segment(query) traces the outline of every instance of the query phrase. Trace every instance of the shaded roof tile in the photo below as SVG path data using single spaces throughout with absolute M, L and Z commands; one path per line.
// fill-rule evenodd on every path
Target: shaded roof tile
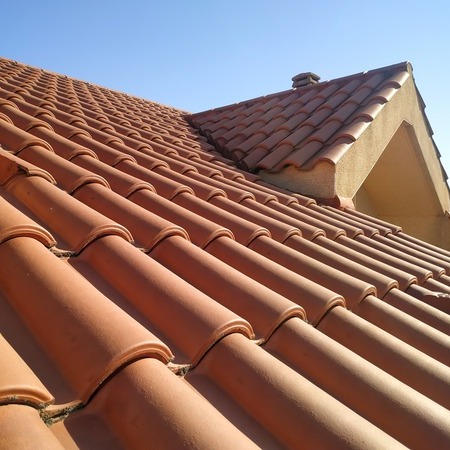
M 343 308 L 335 308 L 319 322 L 318 329 L 346 347 L 382 369 L 404 383 L 439 403 L 442 395 L 448 391 L 448 381 L 450 374 L 448 367 L 374 325 Z
M 151 256 L 187 281 L 191 284 L 205 293 L 240 316 L 248 320 L 255 332 L 257 339 L 267 340 L 274 330 L 289 317 L 299 317 L 303 319 L 305 315 L 303 308 L 260 284 L 191 244 L 178 238 L 170 238 L 161 243 L 151 252 Z
M 26 364 L 15 351 L 2 335 L 0 335 L 0 345 L 2 357 L 0 376 L 0 404 L 15 403 L 22 404 L 26 404 L 40 409 L 49 404 L 53 403 L 54 399 L 32 370 Z
M 315 324 L 332 308 L 337 305 L 345 305 L 343 297 L 332 291 L 285 267 L 282 262 L 279 264 L 270 258 L 249 249 L 229 239 L 219 238 L 209 244 L 206 250 L 219 259 L 245 274 L 304 308 L 309 322 Z M 261 243 L 261 239 L 257 239 L 256 242 Z
M 160 448 L 182 448 L 194 442 L 198 448 L 214 448 L 237 445 L 241 448 L 250 449 L 258 448 L 244 433 L 234 426 L 210 403 L 197 392 L 185 381 L 179 378 L 157 360 L 145 359 L 130 364 L 101 389 L 88 407 L 76 412 L 63 422 L 58 423 L 52 427 L 56 436 L 68 447 L 80 448 L 93 445 L 99 449 L 131 447 L 140 448 L 144 442 Z
M 87 281 L 33 239 L 25 238 L 18 238 L 5 242 L 0 247 L 0 257 L 4 263 L 1 279 L 1 291 L 20 314 L 21 318 L 50 357 L 53 363 L 64 375 L 76 393 L 76 397 L 72 399 L 86 401 L 104 379 L 128 361 L 136 358 L 140 355 L 151 355 L 165 361 L 170 360 L 172 356 L 170 350 L 147 330 L 134 321 L 108 299 L 95 290 Z M 117 331 L 113 334 L 109 332 L 112 326 Z M 26 274 L 26 282 L 22 279 L 21 274 Z M 35 308 L 35 302 L 39 303 L 39 308 Z M 70 287 L 76 285 L 76 291 Z M 59 339 L 53 339 L 56 333 Z M 108 316 L 108 321 L 101 320 Z M 34 302 L 27 301 L 33 297 Z M 47 380 L 40 379 L 45 384 Z
M 366 360 L 357 356 L 346 348 L 297 319 L 291 319 L 278 329 L 265 348 L 286 362 L 292 367 L 356 412 L 402 443 L 412 447 L 419 444 L 426 446 L 431 433 L 437 440 L 439 433 L 438 428 L 445 423 L 446 409 L 437 405 L 425 396 L 417 396 L 415 391 L 381 370 L 368 364 Z M 429 410 L 429 423 L 420 421 L 417 416 L 422 408 Z M 400 415 L 406 420 L 401 425 L 391 418 Z M 304 350 L 301 355 L 294 349 L 298 346 Z M 419 421 L 423 429 L 414 428 Z M 387 409 L 393 415 L 385 415 Z M 333 372 L 332 378 L 326 375 Z M 446 438 L 442 435 L 443 443 Z M 291 345 L 294 341 L 297 345 Z
M 378 444 L 382 442 L 389 447 L 396 446 L 396 442 L 391 438 L 334 399 L 305 378 L 286 366 L 263 350 L 237 335 L 230 335 L 217 344 L 199 365 L 196 373 L 186 377 L 201 393 L 204 388 L 203 377 L 212 382 L 216 388 L 223 390 L 247 414 L 253 417 L 261 425 L 283 446 L 293 447 L 298 444 L 298 437 L 287 431 L 292 427 L 302 426 L 308 429 L 308 433 L 302 438 L 302 445 L 314 447 L 326 446 L 349 446 L 349 441 L 356 447 L 367 444 L 371 441 Z M 336 418 L 340 415 L 352 418 L 344 423 Z M 272 407 L 268 409 L 261 406 L 269 401 Z M 234 383 L 235 377 L 239 375 L 241 383 Z M 227 410 L 232 421 L 232 408 Z M 280 385 L 284 386 L 283 390 L 276 389 Z M 228 371 L 222 370 L 225 363 Z M 259 395 L 265 391 L 264 399 Z M 256 375 L 262 372 L 263 376 Z M 269 372 L 268 367 L 273 368 Z
M 37 443 L 48 450 L 63 450 L 65 447 L 52 433 L 41 419 L 37 410 L 29 406 L 10 404 L 0 406 L 0 419 L 1 425 L 0 446 L 4 448 L 19 449 L 23 449 L 35 447 Z
M 205 295 L 145 254 L 127 243 L 122 239 L 109 236 L 98 240 L 86 249 L 74 262 L 75 267 L 81 261 L 87 263 L 91 269 L 116 290 L 146 318 L 163 342 L 167 342 L 175 356 L 175 362 L 179 364 L 196 364 L 213 344 L 227 334 L 235 332 L 243 333 L 249 338 L 253 337 L 253 331 L 246 321 Z M 182 322 L 174 321 L 173 317 L 183 317 Z M 122 274 L 119 278 L 118 273 Z
M 134 244 L 148 252 L 161 241 L 171 236 L 181 236 L 189 241 L 189 236 L 185 230 L 179 226 L 164 219 L 158 215 L 142 208 L 129 201 L 112 191 L 104 187 L 97 184 L 89 184 L 81 188 L 75 193 L 74 197 L 98 212 L 121 224 L 132 233 Z

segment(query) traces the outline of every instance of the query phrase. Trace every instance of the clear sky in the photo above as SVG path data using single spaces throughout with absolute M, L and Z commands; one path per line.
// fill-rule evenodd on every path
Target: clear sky
M 416 83 L 427 106 L 426 110 L 446 171 L 450 175 L 450 0 L 377 0 L 369 2 L 350 0 L 295 1 L 291 0 L 127 0 L 48 0 L 42 1 L 0 0 L 0 56 L 5 57 L 193 112 L 199 111 L 291 88 L 291 77 L 301 72 L 310 71 L 320 74 L 322 81 L 408 60 L 413 66 Z

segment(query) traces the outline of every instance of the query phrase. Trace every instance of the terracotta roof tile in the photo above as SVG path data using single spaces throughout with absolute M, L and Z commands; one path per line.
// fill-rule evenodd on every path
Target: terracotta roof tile
M 29 406 L 13 404 L 9 404 L 0 407 L 0 419 L 1 423 L 0 446 L 6 448 L 22 449 L 31 448 L 37 444 L 50 450 L 63 450 L 65 447 L 52 433 L 42 420 L 37 410 Z
M 279 328 L 265 348 L 286 362 L 292 367 L 358 413 L 387 432 L 392 436 L 412 447 L 416 445 L 427 445 L 426 430 L 429 426 L 434 427 L 433 421 L 439 416 L 442 423 L 446 422 L 445 416 L 446 412 L 445 408 L 440 408 L 426 397 L 419 398 L 414 390 L 404 385 L 398 384 L 397 380 L 383 371 L 375 367 L 371 367 L 362 359 L 356 358 L 348 349 L 312 328 L 300 320 L 292 319 Z M 380 411 L 385 408 L 391 411 L 400 408 L 405 421 L 402 425 L 393 422 L 389 416 Z M 413 424 L 417 424 L 417 414 L 421 414 L 425 409 L 429 409 L 429 424 L 422 422 L 423 429 L 414 428 Z M 304 352 L 300 355 L 290 343 L 297 342 L 302 348 Z M 333 372 L 332 377 L 326 375 Z
M 407 385 L 424 394 L 439 404 L 443 403 L 443 397 L 448 390 L 448 378 L 450 374 L 446 366 L 367 321 L 349 312 L 343 308 L 334 308 L 330 314 L 326 315 L 320 323 L 318 329 L 333 339 L 377 366 Z
M 159 448 L 198 447 L 280 448 L 445 447 L 449 445 L 450 374 L 449 347 L 450 253 L 405 234 L 400 227 L 350 209 L 319 205 L 312 199 L 271 185 L 241 168 L 267 167 L 271 171 L 289 162 L 309 169 L 321 159 L 336 163 L 410 75 L 406 63 L 330 81 L 290 90 L 196 115 L 0 58 L 0 352 L 0 448 L 42 448 L 141 448 L 150 442 Z
M 214 388 L 224 391 L 244 413 L 252 416 L 264 428 L 273 432 L 273 436 L 282 446 L 295 447 L 298 443 L 298 437 L 289 431 L 293 427 L 299 426 L 307 428 L 308 432 L 302 440 L 302 445 L 313 448 L 330 446 L 343 447 L 367 445 L 371 442 L 389 446 L 396 445 L 394 440 L 317 387 L 311 382 L 270 355 L 259 347 L 251 345 L 249 341 L 237 335 L 232 335 L 225 338 L 212 349 L 198 367 L 197 372 L 186 377 L 201 393 L 208 385 L 204 386 L 203 377 L 214 384 Z M 276 389 L 277 384 L 284 386 L 283 391 Z M 267 401 L 272 408 L 263 408 Z M 241 383 L 234 383 L 238 375 Z M 260 392 L 265 392 L 265 399 L 260 396 Z M 228 410 L 231 417 L 233 413 L 231 406 Z M 349 420 L 341 421 L 340 417 L 345 417 Z M 228 371 L 222 370 L 225 363 Z
M 74 197 L 98 212 L 107 216 L 113 220 L 120 222 L 132 233 L 134 244 L 148 252 L 161 241 L 171 236 L 181 236 L 189 241 L 189 236 L 185 230 L 179 226 L 166 220 L 154 213 L 138 206 L 112 191 L 104 187 L 97 184 L 89 184 L 79 189 L 74 195 Z
M 21 318 L 50 357 L 56 370 L 60 370 L 76 395 L 70 401 L 87 401 L 101 382 L 122 365 L 140 355 L 152 355 L 165 361 L 170 360 L 172 356 L 169 349 L 146 329 L 135 322 L 79 275 L 32 238 L 17 238 L 9 241 L 1 245 L 0 250 L 4 268 L 1 284 L 1 290 L 19 313 Z M 15 282 L 13 274 L 18 274 L 22 271 L 28 274 L 26 283 Z M 41 306 L 37 309 L 32 302 L 26 300 L 31 297 Z M 117 334 L 112 334 L 107 331 L 113 326 Z M 76 291 L 71 290 L 69 286 L 78 286 Z M 105 316 L 109 317 L 107 322 L 100 320 Z M 52 339 L 56 333 L 59 339 Z
M 256 334 L 257 339 L 267 340 L 275 329 L 288 318 L 293 317 L 305 318 L 305 313 L 302 307 L 271 290 L 265 287 L 219 260 L 204 252 L 187 241 L 176 238 L 169 238 L 159 245 L 151 252 L 151 256 L 181 277 L 223 305 L 249 321 Z M 209 277 L 203 277 L 206 270 Z
M 53 397 L 33 372 L 25 363 L 6 340 L 0 335 L 0 345 L 2 356 L 0 379 L 0 404 L 7 404 L 11 402 L 32 405 L 36 407 L 41 408 L 54 402 Z
M 201 293 L 143 253 L 128 244 L 122 239 L 110 236 L 98 240 L 86 249 L 74 262 L 75 268 L 79 262 L 88 264 L 93 273 L 97 275 L 135 307 L 147 320 L 156 334 L 164 336 L 163 341 L 169 342 L 178 364 L 195 364 L 214 343 L 228 333 L 239 332 L 253 338 L 253 331 L 247 322 Z M 174 321 L 172 317 L 184 317 L 181 323 Z M 123 273 L 122 277 L 116 277 L 117 273 Z M 115 299 L 111 292 L 110 298 Z
M 76 412 L 63 422 L 56 423 L 52 428 L 54 433 L 67 448 L 85 448 L 93 445 L 99 449 L 105 449 L 130 447 L 139 448 L 149 443 L 159 448 L 184 448 L 194 445 L 200 448 L 213 448 L 237 445 L 242 448 L 258 448 L 245 434 L 232 424 L 213 406 L 186 382 L 175 375 L 157 360 L 145 359 L 130 364 L 108 382 L 85 409 Z
M 335 148 L 337 139 L 344 137 L 354 141 L 363 133 L 367 126 L 367 121 L 373 120 L 380 111 L 407 79 L 409 75 L 407 62 L 350 76 L 297 88 L 293 90 L 224 107 L 203 113 L 194 114 L 191 118 L 192 123 L 223 149 L 225 153 L 230 154 L 250 170 L 261 169 L 277 171 L 288 165 L 312 168 L 320 159 L 326 159 L 333 163 L 337 160 Z M 262 104 L 277 110 L 273 121 L 265 121 L 253 114 Z M 266 139 L 256 141 L 256 133 L 264 134 Z M 218 133 L 218 129 L 227 129 L 227 134 Z M 287 143 L 293 148 L 289 150 L 283 148 Z M 239 109 L 239 116 L 233 115 L 233 111 Z M 236 149 L 243 150 L 243 154 L 236 152 Z M 249 128 L 253 132 L 244 134 Z M 265 154 L 261 152 L 260 147 L 265 149 Z M 230 123 L 229 116 L 234 118 Z M 239 142 L 235 141 L 239 135 Z
M 33 214 L 39 222 L 44 224 L 52 231 L 52 235 L 56 237 L 58 249 L 78 253 L 91 242 L 101 236 L 110 234 L 117 235 L 130 242 L 132 237 L 128 230 L 121 225 L 110 220 L 79 202 L 75 199 L 40 177 L 18 177 L 8 184 L 5 189 L 17 206 L 25 212 Z
M 54 237 L 43 227 L 38 224 L 29 217 L 15 208 L 4 198 L 0 196 L 0 206 L 2 213 L 0 217 L 0 244 L 16 237 L 32 237 L 48 247 L 53 247 L 56 243 Z

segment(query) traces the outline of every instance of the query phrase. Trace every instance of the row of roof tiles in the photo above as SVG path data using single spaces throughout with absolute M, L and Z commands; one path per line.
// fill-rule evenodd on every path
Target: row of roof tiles
M 182 112 L 1 59 L 0 85 L 0 258 L 2 265 L 0 288 L 2 367 L 0 374 L 0 447 L 24 448 L 38 441 L 46 448 L 143 448 L 149 441 L 156 448 L 289 447 L 377 448 L 446 446 L 450 442 L 449 399 L 450 376 L 449 345 L 450 253 L 408 236 L 397 227 L 354 211 L 321 206 L 311 199 L 275 188 L 240 170 L 220 155 L 189 126 Z M 93 94 L 106 120 L 92 117 L 92 107 L 80 100 L 76 111 L 69 111 L 57 97 L 67 99 L 69 88 L 74 96 Z M 133 132 L 151 116 L 157 124 L 157 140 Z M 113 120 L 118 110 L 131 125 L 122 126 Z M 55 97 L 49 105 L 46 82 Z M 171 141 L 174 129 L 184 131 Z
M 219 149 L 247 170 L 263 169 L 277 172 L 290 164 L 307 170 L 312 168 L 320 161 L 327 161 L 336 164 L 348 149 L 361 135 L 403 84 L 410 76 L 410 68 L 408 63 L 401 63 L 387 68 L 373 70 L 359 74 L 274 94 L 196 114 L 191 117 L 191 122 L 200 129 L 202 133 L 215 143 Z

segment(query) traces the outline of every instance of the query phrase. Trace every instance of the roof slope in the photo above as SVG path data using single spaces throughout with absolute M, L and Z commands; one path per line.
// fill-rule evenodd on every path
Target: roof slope
M 192 115 L 192 123 L 200 129 L 223 152 L 228 155 L 242 167 L 251 170 L 262 169 L 279 172 L 287 164 L 309 170 L 320 161 L 326 161 L 335 164 L 358 138 L 381 111 L 384 106 L 411 75 L 411 66 L 406 62 L 324 82 L 313 84 Z
M 447 448 L 450 443 L 450 306 L 450 253 L 406 235 L 400 228 L 354 211 L 322 206 L 310 199 L 268 185 L 253 175 L 243 173 L 219 154 L 187 122 L 181 111 L 1 58 L 0 62 L 0 334 L 0 448 L 31 448 L 38 442 L 42 448 L 312 448 Z

